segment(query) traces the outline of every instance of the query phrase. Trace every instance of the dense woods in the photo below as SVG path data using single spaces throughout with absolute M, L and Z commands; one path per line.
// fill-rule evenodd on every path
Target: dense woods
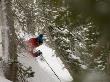
M 7 20 L 8 31 L 9 37 L 8 35 L 9 41 L 9 60 L 13 60 L 15 62 L 9 65 L 10 69 L 8 69 L 8 74 L 12 69 L 16 70 L 14 71 L 12 76 L 10 76 L 6 77 L 14 82 L 18 82 L 17 73 L 18 69 L 22 69 L 22 66 L 20 66 L 20 63 L 17 67 L 17 53 L 19 49 L 18 49 L 17 45 L 20 41 L 21 44 L 19 44 L 20 48 L 23 47 L 22 41 L 23 37 L 19 37 L 21 31 L 25 33 L 26 34 L 35 35 L 36 31 L 39 35 L 39 33 L 45 33 L 47 36 L 48 41 L 46 41 L 47 44 L 53 49 L 54 49 L 58 57 L 60 57 L 63 62 L 65 66 L 69 71 L 69 72 L 73 78 L 73 82 L 83 82 L 84 77 L 83 76 L 92 71 L 102 72 L 108 76 L 109 78 L 110 76 L 110 34 L 109 36 L 110 28 L 110 1 L 108 0 L 2 0 L 0 1 L 1 3 L 0 4 L 5 6 L 6 19 L 4 20 Z M 109 79 L 107 79 L 103 82 L 109 82 Z M 27 82 L 25 81 L 18 81 L 21 82 Z M 17 77 L 15 78 L 10 78 L 12 77 Z

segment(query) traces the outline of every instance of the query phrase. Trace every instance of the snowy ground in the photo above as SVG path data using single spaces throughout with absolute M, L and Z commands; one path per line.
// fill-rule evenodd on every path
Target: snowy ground
M 24 65 L 28 67 L 29 66 L 31 66 L 33 71 L 35 72 L 35 77 L 28 80 L 31 80 L 28 82 L 45 82 L 43 81 L 48 82 L 60 82 L 61 79 L 61 82 L 71 82 L 72 78 L 67 70 L 67 69 L 64 68 L 64 66 L 59 58 L 56 57 L 54 51 L 50 48 L 44 44 L 44 45 L 41 46 L 37 48 L 37 50 L 41 50 L 43 52 L 43 56 L 46 60 L 48 63 L 48 64 L 44 61 L 41 61 L 41 57 L 35 58 L 32 57 L 27 53 L 26 52 L 22 54 L 19 55 L 21 55 L 19 59 L 20 62 L 24 64 Z M 49 64 L 52 68 L 53 69 L 60 79 L 60 80 L 58 79 L 49 67 L 48 65 Z M 23 56 L 24 55 L 26 56 Z
M 0 82 L 12 82 L 10 81 L 5 78 L 0 76 Z
M 67 82 L 72 80 L 72 78 L 69 73 L 67 69 L 63 67 L 65 66 L 64 65 L 63 62 L 59 59 L 61 58 L 56 57 L 55 52 L 54 54 L 54 50 L 53 50 L 44 44 L 45 45 L 42 45 L 39 47 L 37 49 L 43 52 L 43 56 L 52 68 L 62 81 L 67 81 Z M 41 67 L 42 65 L 42 68 L 46 68 L 44 69 L 50 73 L 52 73 L 52 72 L 49 68 L 49 66 L 45 63 L 47 62 L 44 62 L 38 61 Z

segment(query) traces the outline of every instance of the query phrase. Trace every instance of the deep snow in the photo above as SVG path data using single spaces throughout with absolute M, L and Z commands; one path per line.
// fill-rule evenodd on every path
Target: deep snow
M 43 56 L 52 68 L 62 81 L 67 81 L 67 82 L 72 80 L 72 78 L 69 73 L 67 69 L 65 67 L 63 63 L 58 56 L 57 58 L 53 49 L 52 51 L 51 47 L 50 49 L 46 44 L 44 44 L 42 45 L 36 49 L 39 50 L 42 52 L 43 52 Z M 42 66 L 42 68 L 43 68 L 50 73 L 52 73 L 52 72 L 49 67 L 44 60 L 44 62 L 43 62 L 39 60 L 38 63 L 39 61 L 40 66 Z
M 43 56 L 46 60 L 48 63 L 47 65 L 47 63 L 46 62 L 41 60 L 41 57 L 34 58 L 28 53 L 26 52 L 28 51 L 24 51 L 22 54 L 18 54 L 21 56 L 18 58 L 21 63 L 27 67 L 31 66 L 33 71 L 35 72 L 35 74 L 34 78 L 27 79 L 30 81 L 28 82 L 45 82 L 43 81 L 48 82 L 60 82 L 59 80 L 55 75 L 49 67 L 48 65 L 49 63 L 50 67 L 51 66 L 54 71 L 58 76 L 60 78 L 61 82 L 71 82 L 72 78 L 66 68 L 64 68 L 64 66 L 61 61 L 60 58 L 56 57 L 54 51 L 45 44 L 42 45 L 35 50 L 41 50 L 43 54 Z

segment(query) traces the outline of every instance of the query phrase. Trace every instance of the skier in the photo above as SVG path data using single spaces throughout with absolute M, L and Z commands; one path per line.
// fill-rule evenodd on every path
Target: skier
M 31 53 L 33 57 L 37 57 L 41 55 L 42 53 L 39 49 L 38 51 L 34 53 L 33 50 L 37 47 L 38 47 L 43 44 L 43 39 L 44 41 L 43 36 L 43 34 L 40 34 L 39 36 L 35 38 L 31 38 L 27 41 L 26 42 L 27 49 L 29 53 Z

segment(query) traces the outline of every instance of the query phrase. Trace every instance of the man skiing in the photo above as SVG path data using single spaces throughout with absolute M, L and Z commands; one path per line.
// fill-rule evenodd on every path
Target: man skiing
M 44 41 L 43 36 L 43 34 L 40 34 L 39 36 L 35 38 L 31 38 L 27 41 L 26 42 L 27 49 L 29 53 L 31 53 L 33 57 L 36 57 L 40 55 L 41 54 L 43 53 L 40 51 L 38 51 L 34 53 L 33 50 L 37 47 L 38 47 L 43 44 L 43 39 Z

